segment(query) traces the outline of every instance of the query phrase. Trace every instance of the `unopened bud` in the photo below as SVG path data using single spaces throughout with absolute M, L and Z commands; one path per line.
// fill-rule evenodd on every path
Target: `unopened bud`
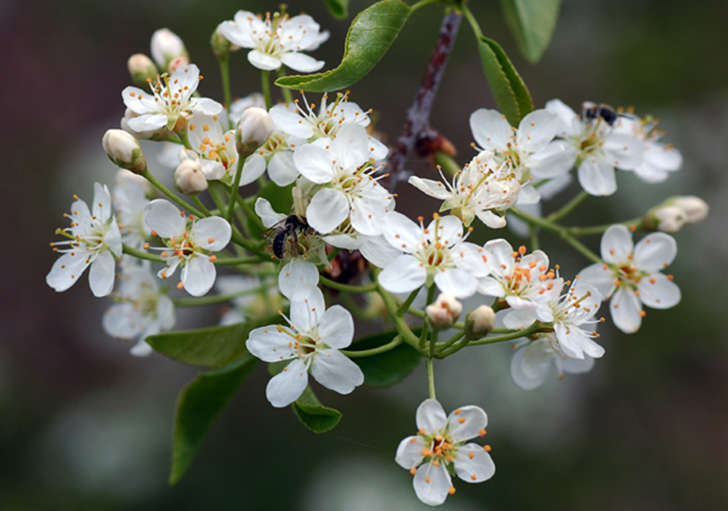
M 702 199 L 696 196 L 679 196 L 670 200 L 671 205 L 681 209 L 685 216 L 686 223 L 696 223 L 702 221 L 707 217 L 709 210 L 708 204 Z
M 462 304 L 453 296 L 445 293 L 441 293 L 434 302 L 426 307 L 425 311 L 433 326 L 437 329 L 447 328 L 453 325 L 456 320 L 460 315 L 462 311 Z
M 124 168 L 136 173 L 143 173 L 147 168 L 147 164 L 140 145 L 136 138 L 124 130 L 118 129 L 108 129 L 104 135 L 102 141 L 102 145 L 108 156 L 117 166 Z
M 264 108 L 256 107 L 249 107 L 243 112 L 237 125 L 236 136 L 237 149 L 240 155 L 244 157 L 250 154 L 265 142 L 274 129 L 274 124 L 269 114 Z
M 219 30 L 220 24 L 213 33 L 210 40 L 211 47 L 214 54 L 218 59 L 223 59 L 229 56 L 231 49 L 231 44 L 229 40 L 225 38 Z
M 686 222 L 685 214 L 680 208 L 669 205 L 655 207 L 649 211 L 643 221 L 646 227 L 653 230 L 658 230 L 663 232 L 672 233 L 679 231 Z
M 176 187 L 181 193 L 190 195 L 200 193 L 208 188 L 207 180 L 201 170 L 201 166 L 198 160 L 188 159 L 184 159 L 175 170 L 174 175 L 174 179 Z
M 481 305 L 467 314 L 465 322 L 465 337 L 471 340 L 476 339 L 488 334 L 494 327 L 496 315 L 492 308 L 486 305 Z
M 168 70 L 170 62 L 176 58 L 181 57 L 189 57 L 182 39 L 167 28 L 163 28 L 155 31 L 152 36 L 151 41 L 151 51 L 152 57 L 159 67 L 164 71 Z
M 158 72 L 157 68 L 150 58 L 144 54 L 138 53 L 129 57 L 127 64 L 129 72 L 133 82 L 138 86 L 145 89 L 148 87 L 147 83 L 147 79 L 153 79 L 157 76 Z
M 170 61 L 168 68 L 168 72 L 171 74 L 175 72 L 179 67 L 185 66 L 189 64 L 189 58 L 186 56 L 181 56 L 175 58 Z

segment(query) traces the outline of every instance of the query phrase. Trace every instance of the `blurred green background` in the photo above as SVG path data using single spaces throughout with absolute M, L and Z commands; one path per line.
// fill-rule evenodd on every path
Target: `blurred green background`
M 421 369 L 393 389 L 361 388 L 346 398 L 316 387 L 322 401 L 343 411 L 344 421 L 331 433 L 317 437 L 300 427 L 290 410 L 275 410 L 264 400 L 265 370 L 258 369 L 223 415 L 184 480 L 172 489 L 166 483 L 176 393 L 197 372 L 159 356 L 135 360 L 127 346 L 104 335 L 99 318 L 110 302 L 91 298 L 84 278 L 72 290 L 58 295 L 43 284 L 54 257 L 47 244 L 75 192 L 90 199 L 93 180 L 113 183 L 114 169 L 102 152 L 100 140 L 105 128 L 116 127 L 123 112 L 120 90 L 129 83 L 125 61 L 132 52 L 147 52 L 151 31 L 165 25 L 183 37 L 194 60 L 208 77 L 202 84 L 203 95 L 219 96 L 219 77 L 207 42 L 213 28 L 240 8 L 272 11 L 276 5 L 259 1 L 3 1 L 0 5 L 0 57 L 5 78 L 0 83 L 4 164 L 2 183 L 7 246 L 2 252 L 2 339 L 0 357 L 0 509 L 176 509 L 408 510 L 425 508 L 412 493 L 410 475 L 392 462 L 398 440 L 414 431 L 414 410 L 427 391 Z M 470 3 L 486 34 L 501 42 L 528 84 L 538 106 L 557 96 L 576 108 L 584 99 L 637 107 L 638 113 L 655 113 L 684 157 L 683 169 L 664 184 L 649 185 L 622 175 L 617 198 L 592 199 L 569 220 L 578 225 L 633 218 L 670 194 L 699 194 L 711 204 L 709 220 L 678 233 L 679 254 L 671 270 L 683 292 L 682 304 L 668 311 L 649 311 L 640 333 L 629 337 L 606 323 L 602 338 L 607 354 L 590 374 L 553 382 L 529 393 L 512 384 L 508 370 L 510 346 L 465 350 L 438 365 L 439 396 L 447 410 L 468 402 L 482 405 L 489 412 L 489 437 L 497 467 L 496 477 L 483 485 L 458 484 L 458 494 L 444 505 L 449 510 L 559 509 L 564 510 L 720 510 L 728 508 L 728 344 L 726 340 L 726 209 L 728 142 L 727 2 L 711 1 L 631 0 L 565 0 L 552 44 L 539 65 L 529 65 L 518 54 L 495 0 Z M 352 99 L 376 110 L 378 129 L 394 141 L 423 73 L 439 27 L 440 13 L 430 6 L 412 19 L 376 71 L 352 88 Z M 461 162 L 471 157 L 468 115 L 479 106 L 493 107 L 468 28 L 463 26 L 433 112 L 432 124 L 457 145 Z M 333 65 L 340 57 L 347 23 L 330 18 L 321 1 L 290 1 L 290 11 L 306 10 L 333 34 L 316 56 Z M 260 78 L 240 55 L 234 56 L 232 78 L 234 96 L 255 91 Z M 569 276 L 586 264 L 554 240 L 543 238 L 544 246 Z M 437 206 L 401 186 L 399 204 L 410 213 L 427 215 Z M 220 309 L 213 307 L 179 318 L 182 326 L 216 323 Z M 410 164 L 422 174 L 433 172 L 426 161 Z M 353 13 L 371 2 L 351 0 Z M 553 200 L 555 206 L 574 188 Z M 598 237 L 586 241 L 597 248 Z

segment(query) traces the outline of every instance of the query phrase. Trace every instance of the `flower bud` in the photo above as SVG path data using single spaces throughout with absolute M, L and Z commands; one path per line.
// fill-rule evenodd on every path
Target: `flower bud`
M 664 205 L 651 209 L 647 214 L 643 222 L 647 227 L 653 230 L 658 230 L 663 232 L 672 233 L 679 231 L 686 222 L 685 214 L 682 209 L 671 205 Z
M 482 337 L 487 334 L 494 328 L 496 314 L 491 307 L 486 305 L 481 305 L 467 314 L 465 322 L 465 337 L 471 340 Z
M 158 72 L 157 68 L 150 58 L 144 54 L 138 53 L 129 57 L 127 64 L 129 72 L 133 82 L 138 86 L 145 89 L 148 87 L 147 83 L 147 79 L 153 79 L 157 76 Z
M 702 221 L 707 217 L 709 209 L 708 204 L 702 199 L 696 196 L 679 196 L 669 201 L 671 205 L 681 209 L 685 216 L 685 223 L 696 223 Z
M 174 175 L 174 179 L 176 187 L 181 193 L 190 195 L 200 193 L 208 188 L 207 180 L 201 170 L 201 166 L 199 160 L 188 159 L 184 159 L 175 170 Z
M 241 156 L 246 156 L 250 154 L 265 142 L 274 129 L 274 124 L 269 114 L 264 108 L 256 107 L 249 107 L 243 113 L 237 125 L 236 136 L 237 150 Z
M 167 28 L 163 28 L 155 31 L 152 36 L 151 41 L 151 53 L 154 60 L 160 68 L 164 71 L 168 70 L 169 63 L 177 57 L 188 57 L 187 51 L 183 42 L 179 37 Z
M 168 69 L 170 74 L 175 72 L 179 67 L 184 66 L 189 64 L 189 58 L 186 56 L 182 56 L 172 59 L 169 64 Z
M 218 59 L 223 59 L 228 57 L 231 51 L 231 47 L 232 45 L 229 40 L 225 38 L 219 30 L 220 24 L 213 33 L 210 40 L 211 47 L 214 54 Z
M 441 293 L 434 302 L 426 307 L 425 311 L 433 326 L 437 329 L 447 328 L 453 325 L 453 324 L 460 315 L 462 311 L 462 304 L 453 296 L 445 293 Z
M 102 140 L 102 144 L 109 158 L 118 166 L 136 173 L 143 173 L 147 168 L 146 161 L 139 143 L 136 138 L 124 130 L 118 129 L 108 129 L 104 135 Z

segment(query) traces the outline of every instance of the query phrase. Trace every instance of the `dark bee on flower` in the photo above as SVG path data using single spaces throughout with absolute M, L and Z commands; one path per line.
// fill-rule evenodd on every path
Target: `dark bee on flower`
M 619 116 L 624 114 L 619 113 L 610 106 L 605 104 L 597 104 L 590 102 L 584 102 L 582 105 L 582 119 L 586 121 L 593 121 L 601 117 L 609 126 L 612 126 Z
M 282 259 L 287 256 L 294 257 L 298 255 L 299 236 L 310 234 L 314 232 L 312 228 L 307 224 L 306 220 L 294 214 L 289 216 L 271 228 L 268 235 L 269 244 L 275 257 Z

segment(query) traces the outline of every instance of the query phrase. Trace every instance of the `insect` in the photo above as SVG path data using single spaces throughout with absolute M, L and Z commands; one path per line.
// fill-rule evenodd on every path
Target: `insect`
M 307 234 L 313 231 L 305 220 L 294 214 L 289 216 L 271 228 L 271 232 L 268 239 L 272 239 L 271 246 L 273 253 L 277 258 L 282 259 L 286 255 L 296 256 L 298 253 L 298 237 L 302 234 Z
M 612 126 L 617 119 L 621 114 L 614 110 L 611 106 L 604 104 L 597 104 L 590 102 L 584 102 L 582 105 L 582 118 L 586 120 L 592 121 L 600 117 L 609 125 Z

